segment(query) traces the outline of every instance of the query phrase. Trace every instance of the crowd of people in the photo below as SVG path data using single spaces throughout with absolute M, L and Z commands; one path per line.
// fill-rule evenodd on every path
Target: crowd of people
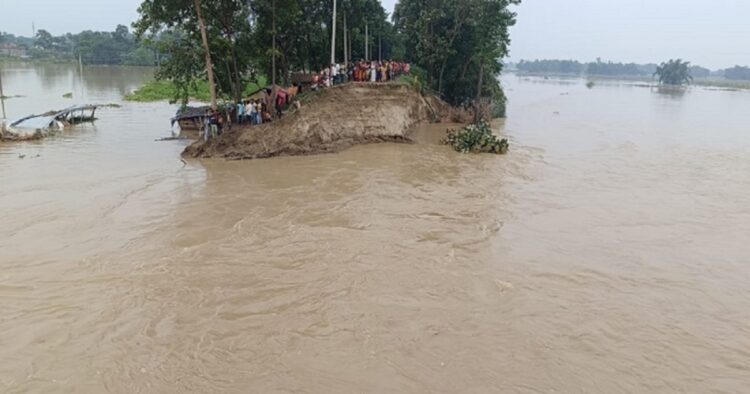
M 225 111 L 212 111 L 205 119 L 203 133 L 203 138 L 207 140 L 220 134 L 227 128 L 231 128 L 232 123 L 252 126 L 271 122 L 275 119 L 280 119 L 283 115 L 283 110 L 289 106 L 299 109 L 301 105 L 296 97 L 302 88 L 302 84 L 296 84 L 288 89 L 277 89 L 274 103 L 272 88 L 266 88 L 259 93 L 259 98 L 246 99 Z M 310 89 L 316 91 L 329 87 L 349 82 L 387 82 L 395 80 L 400 76 L 410 73 L 410 67 L 408 63 L 393 61 L 362 61 L 334 64 L 324 69 L 320 73 L 312 75 L 310 83 Z
M 410 67 L 409 63 L 400 62 L 388 60 L 386 61 L 362 61 L 337 64 L 332 64 L 313 77 L 312 89 L 316 90 L 349 82 L 387 82 L 396 80 L 399 76 L 410 73 Z

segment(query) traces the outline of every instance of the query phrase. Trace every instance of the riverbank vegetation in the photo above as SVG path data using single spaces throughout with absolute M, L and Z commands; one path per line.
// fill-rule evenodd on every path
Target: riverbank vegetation
M 501 139 L 494 135 L 491 127 L 486 121 L 482 120 L 475 124 L 471 124 L 460 129 L 448 130 L 446 138 L 441 142 L 445 145 L 449 145 L 454 148 L 457 152 L 466 153 L 483 153 L 506 154 L 509 148 L 509 143 L 507 139 Z
M 179 88 L 172 81 L 164 79 L 156 79 L 140 87 L 131 93 L 125 96 L 125 100 L 137 102 L 150 102 L 161 101 L 182 102 L 182 98 L 185 93 Z M 197 80 L 187 89 L 187 98 L 202 102 L 210 102 L 211 99 L 207 81 Z M 267 80 L 264 76 L 257 77 L 257 82 L 250 82 L 246 83 L 243 89 L 243 96 L 248 96 L 260 90 L 261 88 L 266 86 Z
M 598 59 L 594 62 L 581 62 L 574 60 L 541 59 L 543 60 L 522 60 L 517 63 L 510 63 L 508 67 L 519 72 L 529 74 L 547 75 L 605 77 L 617 77 L 633 79 L 641 79 L 652 78 L 660 65 L 653 63 L 644 64 L 630 63 L 619 63 Z M 729 81 L 750 81 L 750 67 L 738 66 L 720 70 L 712 70 L 696 65 L 688 65 L 688 73 L 695 80 L 708 80 L 720 82 L 724 80 Z
M 520 0 L 499 0 L 487 1 L 475 0 L 453 1 L 401 0 L 396 6 L 394 17 L 395 24 L 406 49 L 406 60 L 414 63 L 426 71 L 426 85 L 451 104 L 468 106 L 478 104 L 482 98 L 492 98 L 496 116 L 505 116 L 505 96 L 497 78 L 503 68 L 501 59 L 508 55 L 510 42 L 509 29 L 516 21 L 516 14 L 509 10 L 510 5 L 520 4 Z
M 242 96 L 242 87 L 265 74 L 271 82 L 288 85 L 293 82 L 295 73 L 319 72 L 331 63 L 331 39 L 336 25 L 335 62 L 364 59 L 386 59 L 405 60 L 417 66 L 414 70 L 424 70 L 424 74 L 411 79 L 406 82 L 434 92 L 454 105 L 471 105 L 481 98 L 492 99 L 498 115 L 504 115 L 504 95 L 497 78 L 502 69 L 501 59 L 507 55 L 510 42 L 508 28 L 515 23 L 515 14 L 508 9 L 521 0 L 479 0 L 453 1 L 401 0 L 397 5 L 392 24 L 379 0 L 339 0 L 334 24 L 333 3 L 313 0 L 144 0 L 139 9 L 140 19 L 134 24 L 136 37 L 165 55 L 156 76 L 159 80 L 170 81 L 177 90 L 176 94 L 184 102 L 191 96 L 191 87 L 199 80 L 207 80 L 210 86 L 215 86 L 217 96 L 239 101 Z
M 81 62 L 87 65 L 114 65 L 153 66 L 158 63 L 159 54 L 149 44 L 137 42 L 126 26 L 119 24 L 113 32 L 86 31 L 76 34 L 69 33 L 61 36 L 54 36 L 43 28 L 36 32 L 36 36 L 31 38 L 0 33 L 0 44 L 12 45 L 9 50 L 15 58 L 30 60 L 62 63 L 67 62 Z
M 157 79 L 173 82 L 180 100 L 184 102 L 190 98 L 190 87 L 198 80 L 212 80 L 218 96 L 238 101 L 242 98 L 243 87 L 250 83 L 258 83 L 261 75 L 267 75 L 269 82 L 285 85 L 292 84 L 295 73 L 318 72 L 329 65 L 330 61 L 333 10 L 330 3 L 311 0 L 252 0 L 246 1 L 224 0 L 144 0 L 139 7 L 140 19 L 134 24 L 136 35 L 141 41 L 155 46 L 166 55 L 156 75 Z M 387 20 L 387 14 L 378 0 L 340 0 L 337 21 L 336 61 L 383 58 L 399 58 L 403 52 L 393 27 Z

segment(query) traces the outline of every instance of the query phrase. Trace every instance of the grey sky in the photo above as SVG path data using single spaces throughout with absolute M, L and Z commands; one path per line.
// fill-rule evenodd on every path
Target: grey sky
M 659 62 L 673 58 L 682 58 L 713 69 L 730 67 L 736 64 L 750 65 L 750 53 L 747 49 L 750 44 L 750 0 L 524 0 L 522 5 L 516 8 L 518 15 L 518 25 L 512 29 L 511 59 L 515 60 L 541 58 L 554 58 L 586 60 L 594 60 L 598 57 L 609 60 L 644 63 L 649 62 Z
M 614 61 L 655 62 L 680 57 L 714 69 L 728 67 L 738 64 L 750 65 L 750 24 L 746 21 L 750 13 L 750 0 L 524 0 L 522 5 L 515 8 L 519 15 L 517 26 L 512 29 L 511 59 L 558 58 L 592 60 L 598 57 Z M 35 22 L 37 29 L 46 29 L 55 34 L 85 30 L 113 30 L 118 23 L 128 25 L 137 18 L 138 0 L 0 0 L 0 31 L 31 36 L 31 22 Z M 392 12 L 396 0 L 381 0 L 388 11 Z

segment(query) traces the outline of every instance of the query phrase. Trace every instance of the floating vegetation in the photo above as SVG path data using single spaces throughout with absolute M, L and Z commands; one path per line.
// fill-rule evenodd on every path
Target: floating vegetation
M 452 129 L 447 131 L 447 137 L 441 143 L 452 146 L 457 152 L 466 153 L 482 153 L 507 154 L 509 147 L 509 143 L 507 139 L 501 139 L 494 135 L 490 126 L 487 122 L 483 121 L 477 124 L 472 124 L 460 129 Z
M 67 93 L 66 93 L 61 96 L 64 98 L 65 98 L 69 99 L 73 97 L 73 93 L 71 92 Z
M 15 98 L 21 98 L 26 96 L 20 95 L 12 95 L 10 96 L 0 96 L 0 100 L 1 99 L 5 100 Z

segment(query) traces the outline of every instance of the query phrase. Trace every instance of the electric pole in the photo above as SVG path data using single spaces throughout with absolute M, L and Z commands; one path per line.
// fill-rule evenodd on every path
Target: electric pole
M 343 20 L 343 30 L 344 36 L 343 36 L 344 58 L 344 63 L 348 64 L 349 59 L 349 55 L 347 45 L 347 24 L 346 11 L 344 11 Z
M 337 12 L 337 0 L 333 0 L 333 8 L 332 27 L 331 50 L 331 60 L 330 62 L 331 66 L 336 63 L 336 34 Z
M 275 108 L 276 96 L 276 23 L 275 16 L 276 6 L 275 8 L 276 1 L 274 0 L 272 2 L 272 36 L 273 40 L 272 47 L 272 103 L 267 103 L 269 108 Z M 270 110 L 275 114 L 276 113 L 274 110 Z

